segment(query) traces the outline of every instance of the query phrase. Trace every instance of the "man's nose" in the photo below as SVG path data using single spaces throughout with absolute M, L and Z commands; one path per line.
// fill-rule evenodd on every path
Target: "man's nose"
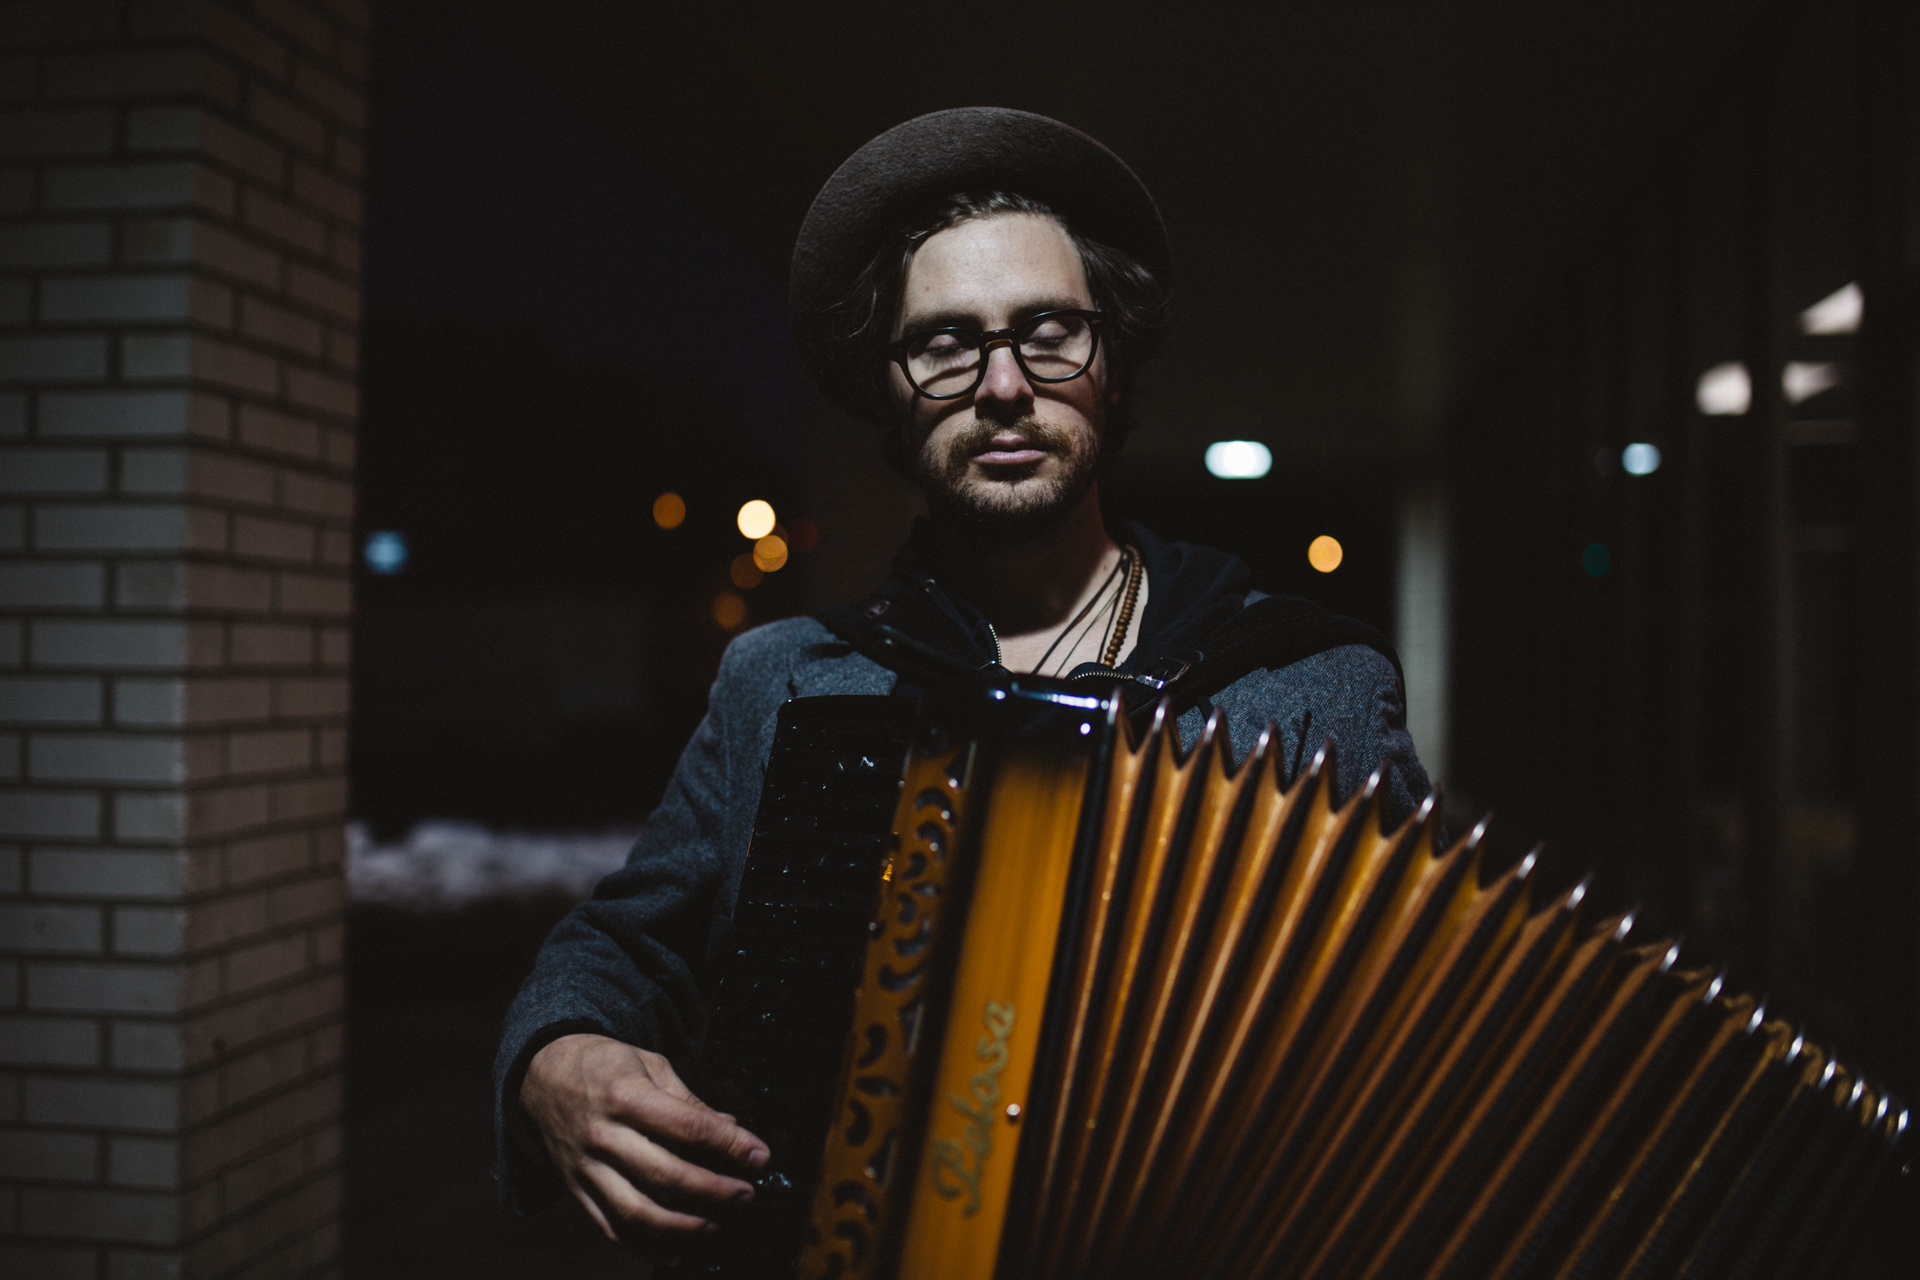
M 1004 341 L 990 344 L 983 353 L 986 364 L 985 374 L 975 394 L 976 409 L 1024 414 L 1029 410 L 1034 398 L 1034 390 L 1015 356 L 1011 342 Z

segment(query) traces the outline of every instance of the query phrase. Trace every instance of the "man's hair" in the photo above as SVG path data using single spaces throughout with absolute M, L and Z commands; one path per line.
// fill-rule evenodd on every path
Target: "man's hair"
M 913 256 L 929 237 L 963 223 L 1002 214 L 1031 214 L 1050 218 L 1062 228 L 1079 254 L 1094 309 L 1105 318 L 1100 341 L 1107 360 L 1109 387 L 1120 394 L 1107 411 L 1102 467 L 1117 458 L 1123 441 L 1133 428 L 1131 396 L 1135 371 L 1156 351 L 1169 321 L 1168 291 L 1150 270 L 1125 252 L 1082 236 L 1048 204 L 1026 195 L 996 190 L 959 193 L 945 198 L 902 226 L 856 277 L 847 294 L 828 314 L 828 358 L 841 366 L 845 384 L 870 387 L 871 420 L 881 429 L 882 452 L 893 469 L 911 477 L 907 424 L 893 404 L 885 350 L 898 317 Z

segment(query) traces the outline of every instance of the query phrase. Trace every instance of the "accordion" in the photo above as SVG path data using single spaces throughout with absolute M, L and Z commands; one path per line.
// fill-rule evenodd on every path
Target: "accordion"
M 697 1089 L 768 1139 L 777 1157 L 751 1212 L 695 1270 L 709 1275 L 1054 1280 L 1069 1277 L 1627 1277 L 1828 1275 L 1902 1151 L 1908 1111 L 1706 970 L 1680 967 L 1677 944 L 1636 938 L 1631 916 L 1590 919 L 1583 886 L 1534 903 L 1531 858 L 1495 875 L 1480 866 L 1479 830 L 1445 848 L 1433 798 L 1397 827 L 1382 818 L 1380 776 L 1341 799 L 1331 744 L 1309 761 L 1285 761 L 1271 732 L 1237 762 L 1217 716 L 1186 751 L 1163 703 L 1142 728 L 1085 686 L 1023 678 L 931 699 L 815 698 L 783 707 L 736 916 L 738 956 L 720 981 Z

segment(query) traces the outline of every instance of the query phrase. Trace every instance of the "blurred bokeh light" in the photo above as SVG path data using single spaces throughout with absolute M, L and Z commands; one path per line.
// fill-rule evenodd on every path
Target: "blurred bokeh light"
M 1205 464 L 1209 473 L 1216 477 L 1228 479 L 1257 479 L 1268 475 L 1272 465 L 1272 452 L 1266 444 L 1250 440 L 1215 441 L 1206 448 Z
M 780 537 L 772 533 L 757 540 L 752 555 L 753 564 L 764 572 L 770 573 L 779 570 L 788 562 L 788 544 Z
M 737 526 L 743 536 L 756 540 L 766 536 L 772 531 L 776 523 L 776 516 L 773 508 L 767 501 L 756 499 L 746 503 L 740 508 L 737 518 Z
M 748 607 L 744 598 L 735 591 L 721 591 L 714 599 L 711 609 L 713 619 L 722 629 L 731 631 L 740 627 L 746 619 Z
M 756 563 L 752 553 L 742 553 L 731 562 L 729 576 L 734 585 L 744 590 L 749 590 L 759 585 L 764 577 L 764 571 Z

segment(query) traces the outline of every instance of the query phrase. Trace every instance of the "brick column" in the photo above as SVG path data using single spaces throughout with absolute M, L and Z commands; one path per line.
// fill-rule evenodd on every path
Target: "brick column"
M 336 1268 L 340 1194 L 341 910 L 366 0 L 44 0 L 0 6 L 0 473 L 0 1131 L 0 1274 L 98 1279 L 322 1275 Z

